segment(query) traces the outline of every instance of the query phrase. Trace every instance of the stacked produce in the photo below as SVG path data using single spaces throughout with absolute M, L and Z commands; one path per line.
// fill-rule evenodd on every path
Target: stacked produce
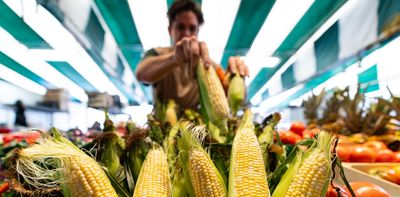
M 368 105 L 366 105 L 366 99 L 360 88 L 352 97 L 349 88 L 343 90 L 337 89 L 328 94 L 324 89 L 320 94 L 310 96 L 304 103 L 304 115 L 307 121 L 307 125 L 297 121 L 292 123 L 291 128 L 287 131 L 279 131 L 282 141 L 287 144 L 293 144 L 305 138 L 313 137 L 320 129 L 330 131 L 337 134 L 340 138 L 337 150 L 342 161 L 353 162 L 400 162 L 400 128 L 398 124 L 400 117 L 400 99 L 392 94 L 391 99 L 376 98 Z
M 314 133 L 310 138 L 296 140 L 291 147 L 283 144 L 275 128 L 281 118 L 279 113 L 272 114 L 261 123 L 253 123 L 253 113 L 248 109 L 243 109 L 243 117 L 236 116 L 236 112 L 242 108 L 244 91 L 244 87 L 227 87 L 230 94 L 228 99 L 215 71 L 211 68 L 206 71 L 200 61 L 197 71 L 201 94 L 201 110 L 186 109 L 183 113 L 177 113 L 178 106 L 172 101 L 157 104 L 156 114 L 149 114 L 147 127 L 138 127 L 131 120 L 127 121 L 125 134 L 118 133 L 113 123 L 106 114 L 103 133 L 95 135 L 93 141 L 78 147 L 62 136 L 60 132 L 54 128 L 48 134 L 43 132 L 37 143 L 18 147 L 7 154 L 4 165 L 4 175 L 15 195 L 36 196 L 116 196 L 239 196 L 325 196 L 333 179 L 342 180 L 345 185 L 350 186 L 344 175 L 340 160 L 336 157 L 335 146 L 337 138 L 334 134 L 322 130 Z M 342 191 L 336 185 L 334 189 L 339 196 L 353 193 L 350 187 Z M 305 128 L 292 128 L 296 133 L 304 132 Z M 240 79 L 235 75 L 229 79 L 238 83 Z M 319 121 L 312 120 L 315 125 Z M 341 173 L 335 175 L 336 171 Z

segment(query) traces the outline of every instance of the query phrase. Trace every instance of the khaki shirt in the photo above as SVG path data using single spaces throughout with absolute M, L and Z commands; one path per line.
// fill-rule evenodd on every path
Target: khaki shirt
M 175 66 L 172 71 L 159 81 L 153 84 L 153 94 L 154 102 L 158 101 L 165 102 L 172 98 L 181 108 L 196 108 L 199 103 L 199 89 L 196 77 L 196 70 L 194 65 L 187 64 L 185 65 Z M 161 55 L 172 51 L 172 47 L 166 48 L 158 48 L 147 51 L 144 58 Z

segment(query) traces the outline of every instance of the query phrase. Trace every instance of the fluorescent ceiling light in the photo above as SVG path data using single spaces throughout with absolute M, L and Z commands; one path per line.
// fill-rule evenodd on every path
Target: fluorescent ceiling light
M 314 42 L 328 29 L 346 12 L 354 7 L 356 1 L 355 0 L 352 0 L 348 1 L 325 22 L 308 40 L 300 47 L 298 51 L 289 58 L 285 63 L 268 81 L 268 82 L 263 85 L 263 87 L 258 90 L 256 94 L 261 94 L 267 89 L 268 89 L 270 81 L 274 78 L 281 75 L 286 69 L 296 61 L 297 57 L 301 56 L 302 54 L 306 52 L 309 47 L 313 47 Z M 251 99 L 251 103 L 254 104 L 258 104 L 254 102 L 256 100 Z
M 60 53 L 65 55 L 65 59 L 70 63 L 70 65 L 95 87 L 99 92 L 107 92 L 114 95 L 119 95 L 122 102 L 127 103 L 127 99 L 113 84 L 110 80 L 78 42 L 68 30 L 66 30 L 58 20 L 42 6 L 37 4 L 35 0 L 22 0 L 24 10 L 23 14 L 25 23 L 41 36 L 48 44 Z M 12 10 L 17 5 L 21 6 L 20 1 L 8 0 L 3 0 Z M 13 10 L 14 12 L 18 12 L 18 10 Z
M 152 48 L 170 46 L 170 39 L 168 31 L 167 5 L 167 1 L 163 0 L 128 0 L 129 5 L 133 18 L 137 30 L 143 46 L 144 50 L 148 50 Z
M 302 17 L 312 4 L 314 0 L 280 0 L 275 2 L 262 27 L 256 37 L 248 53 L 251 54 L 260 54 L 269 56 L 273 54 L 280 45 Z
M 0 65 L 0 78 L 1 78 L 19 87 L 29 91 L 40 95 L 44 95 L 46 92 L 46 88 L 29 79 L 9 68 L 1 64 Z
M 238 9 L 240 4 L 240 0 L 217 0 L 219 1 L 211 0 L 203 0 L 201 4 L 205 22 L 204 24 L 200 29 L 199 36 L 199 40 L 203 41 L 207 43 L 211 59 L 217 63 L 221 62 L 222 56 L 231 32 L 232 27 L 234 23 Z
M 52 66 L 44 62 L 29 54 L 27 48 L 16 40 L 7 32 L 4 29 L 0 28 L 0 41 L 5 44 L 0 45 L 0 50 L 23 66 L 30 70 L 35 72 L 36 74 L 45 79 L 54 85 L 58 87 L 67 89 L 71 95 L 82 101 L 87 101 L 87 96 L 84 90 L 70 80 L 59 72 Z
M 280 58 L 276 57 L 251 56 L 247 55 L 248 56 L 242 56 L 241 58 L 245 63 L 248 67 L 249 71 L 249 77 L 250 78 L 246 79 L 246 85 L 249 85 L 256 76 L 261 69 L 264 68 L 272 68 L 279 64 L 280 62 Z

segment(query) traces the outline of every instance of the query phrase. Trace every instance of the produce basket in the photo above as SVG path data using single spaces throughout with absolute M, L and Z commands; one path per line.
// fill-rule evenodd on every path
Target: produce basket
M 394 197 L 399 197 L 400 195 L 400 186 L 386 180 L 372 176 L 367 173 L 370 170 L 375 168 L 386 167 L 390 167 L 399 166 L 400 164 L 398 163 L 343 163 L 343 166 L 346 177 L 349 182 L 357 182 L 361 181 L 364 182 L 369 182 L 377 185 L 385 189 L 388 193 Z

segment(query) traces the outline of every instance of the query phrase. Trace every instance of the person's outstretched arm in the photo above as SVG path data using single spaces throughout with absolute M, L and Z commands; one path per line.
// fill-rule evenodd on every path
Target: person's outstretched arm
M 177 63 L 174 57 L 174 52 L 168 52 L 168 53 L 156 56 L 145 57 L 138 65 L 137 69 L 136 74 L 137 79 L 145 83 L 152 84 L 164 78 L 177 64 Z

